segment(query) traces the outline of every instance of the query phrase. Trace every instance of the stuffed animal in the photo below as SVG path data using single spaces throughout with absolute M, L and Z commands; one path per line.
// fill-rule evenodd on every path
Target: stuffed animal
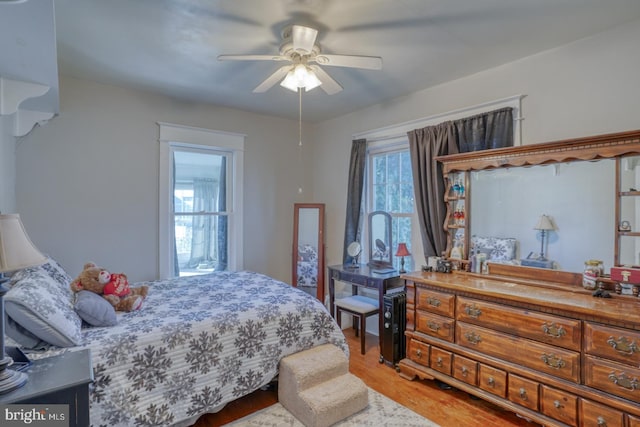
M 99 267 L 93 262 L 89 262 L 84 265 L 83 270 L 70 284 L 72 291 L 77 292 L 84 290 L 93 292 L 102 296 L 114 307 L 116 311 L 132 311 L 140 309 L 148 291 L 148 286 L 130 287 L 126 275 L 122 273 L 111 273 L 107 270 Z

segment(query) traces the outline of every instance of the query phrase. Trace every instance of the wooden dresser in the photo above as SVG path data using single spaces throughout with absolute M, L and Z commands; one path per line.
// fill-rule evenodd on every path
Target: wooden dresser
M 577 280 L 560 275 L 552 281 L 495 274 L 483 275 L 459 272 L 449 274 L 416 272 L 404 275 L 407 293 L 406 358 L 399 362 L 400 375 L 406 378 L 437 379 L 546 426 L 640 427 L 640 298 L 615 295 L 608 299 L 594 297 L 580 286 L 563 284 Z M 537 269 L 521 269 L 534 277 L 540 277 Z

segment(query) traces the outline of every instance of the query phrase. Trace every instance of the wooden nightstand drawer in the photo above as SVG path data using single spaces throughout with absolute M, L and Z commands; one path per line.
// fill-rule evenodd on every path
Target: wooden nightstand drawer
M 539 385 L 537 382 L 514 375 L 510 374 L 508 377 L 508 397 L 510 401 L 533 410 L 538 410 L 538 391 Z
M 429 366 L 429 353 L 430 345 L 424 343 L 414 339 L 409 340 L 408 358 L 415 362 L 425 366 Z
M 575 395 L 543 385 L 541 387 L 541 392 L 540 409 L 542 413 L 571 426 L 577 426 L 578 415 L 578 399 Z
M 580 421 L 580 427 L 600 427 L 604 426 L 609 427 L 623 427 L 623 413 L 619 411 L 603 405 L 584 399 L 580 399 L 579 405 L 580 411 L 579 417 Z M 629 427 L 633 426 L 631 423 Z
M 452 353 L 448 351 L 443 350 L 437 347 L 431 347 L 430 352 L 430 367 L 435 370 L 447 375 L 451 375 Z
M 580 353 L 522 338 L 518 338 L 510 335 L 457 321 L 456 326 L 456 343 L 462 346 L 479 351 L 486 354 L 533 369 L 578 383 L 579 379 Z
M 453 360 L 453 376 L 457 379 L 474 386 L 478 385 L 477 384 L 477 377 L 478 363 L 475 361 L 458 355 L 454 355 Z
M 456 304 L 456 319 L 508 333 L 513 335 L 532 339 L 542 342 L 563 347 L 569 349 L 579 351 L 581 343 L 581 321 L 516 308 L 508 307 L 501 305 L 458 296 Z
M 506 397 L 507 373 L 503 371 L 484 364 L 479 364 L 479 373 L 478 384 L 480 388 L 491 393 L 501 397 Z
M 617 328 L 590 323 L 585 323 L 585 351 L 590 354 L 603 357 L 637 366 L 640 365 L 640 332 L 625 330 Z
M 417 308 L 445 316 L 454 317 L 455 303 L 455 296 L 453 295 L 418 287 L 416 290 L 416 300 Z
M 442 316 L 419 310 L 415 313 L 417 317 L 416 322 L 416 330 L 425 334 L 439 338 L 450 342 L 454 341 L 455 330 L 454 325 L 454 320 L 450 318 Z
M 597 358 L 588 355 L 585 359 L 585 367 L 584 365 L 585 376 L 584 380 L 586 385 L 636 402 L 640 402 L 640 368 L 634 368 L 630 366 L 615 362 Z

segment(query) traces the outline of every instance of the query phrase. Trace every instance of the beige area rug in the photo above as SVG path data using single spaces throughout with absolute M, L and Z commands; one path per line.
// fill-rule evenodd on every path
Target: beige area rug
M 334 425 L 338 427 L 384 426 L 391 427 L 439 427 L 438 425 L 379 393 L 369 388 L 369 405 L 363 410 Z M 249 427 L 253 426 L 270 427 L 281 427 L 285 426 L 300 427 L 305 426 L 300 422 L 279 403 L 273 405 L 224 426 L 227 427 Z

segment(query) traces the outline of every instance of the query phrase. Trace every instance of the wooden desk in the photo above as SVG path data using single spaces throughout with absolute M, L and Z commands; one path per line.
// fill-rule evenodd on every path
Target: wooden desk
M 350 265 L 341 265 L 328 266 L 329 276 L 330 311 L 332 316 L 335 317 L 335 280 L 339 281 L 346 282 L 352 285 L 352 293 L 357 296 L 359 287 L 373 289 L 377 289 L 378 293 L 379 307 L 379 327 L 378 331 L 379 339 L 379 348 L 382 352 L 383 344 L 383 313 L 384 302 L 383 298 L 387 291 L 390 289 L 404 286 L 404 280 L 400 279 L 398 271 L 396 270 L 390 273 L 374 273 L 376 269 L 363 264 L 359 265 L 355 268 Z M 384 359 L 380 354 L 380 362 L 382 363 Z

